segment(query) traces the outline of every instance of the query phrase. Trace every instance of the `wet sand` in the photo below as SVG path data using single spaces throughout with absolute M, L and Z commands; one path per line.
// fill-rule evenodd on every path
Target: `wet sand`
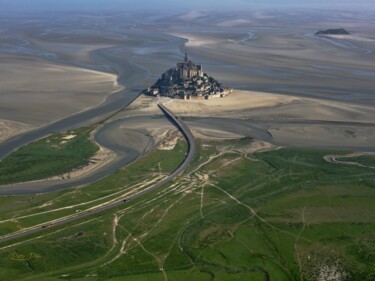
M 230 117 L 245 117 L 246 113 L 254 109 L 259 108 L 274 107 L 278 105 L 291 103 L 300 99 L 296 97 L 279 95 L 268 93 L 264 93 L 260 92 L 235 90 L 234 93 L 224 98 L 219 98 L 208 100 L 193 100 L 171 99 L 162 97 L 157 100 L 167 105 L 174 113 L 184 116 L 201 116 Z M 126 113 L 132 115 L 143 114 L 158 114 L 159 111 L 157 106 L 156 99 L 150 96 L 142 95 L 126 109 Z
M 5 120 L 2 132 L 3 139 L 32 125 L 38 127 L 56 120 L 60 121 L 18 137 L 11 143 L 4 142 L 0 149 L 1 156 L 21 145 L 52 132 L 94 123 L 127 105 L 145 88 L 153 84 L 164 71 L 183 59 L 184 46 L 188 48 L 189 56 L 204 67 L 204 71 L 235 89 L 235 93 L 227 98 L 205 101 L 163 100 L 170 109 L 185 119 L 197 138 L 221 139 L 247 136 L 277 145 L 365 151 L 374 151 L 375 123 L 374 72 L 375 57 L 374 17 L 369 14 L 330 12 L 251 11 L 221 14 L 194 13 L 162 15 L 129 13 L 115 17 L 92 15 L 83 19 L 76 14 L 58 22 L 41 16 L 35 24 L 26 19 L 14 21 L 2 18 L 0 22 L 8 27 L 0 30 L 0 56 L 6 59 L 0 69 L 7 89 L 1 96 L 0 119 Z M 165 136 L 174 127 L 163 119 L 152 98 L 141 96 L 121 113 L 107 120 L 105 126 L 95 137 L 100 144 L 121 155 L 111 163 L 98 169 L 94 176 L 79 181 L 59 184 L 47 190 L 52 190 L 85 184 L 112 172 L 135 159 Z M 312 34 L 318 30 L 338 26 L 350 29 L 352 36 L 322 38 Z M 111 96 L 117 85 L 113 85 L 114 77 L 126 89 Z M 9 83 L 16 77 L 25 77 L 30 73 L 30 79 L 20 80 L 22 87 Z M 87 108 L 92 110 L 66 118 L 62 118 Z
M 373 150 L 372 147 L 375 142 L 375 110 L 373 106 L 367 106 L 359 104 L 351 104 L 346 102 L 321 100 L 316 98 L 307 98 L 295 96 L 289 96 L 258 92 L 242 91 L 235 90 L 233 94 L 225 98 L 220 98 L 212 100 L 174 100 L 166 98 L 159 98 L 159 101 L 167 105 L 173 112 L 188 119 L 192 117 L 209 120 L 211 128 L 200 129 L 195 131 L 197 135 L 221 138 L 231 138 L 245 136 L 252 136 L 238 130 L 232 130 L 237 126 L 236 122 L 248 121 L 248 126 L 253 125 L 260 126 L 272 135 L 272 142 L 277 145 L 320 148 L 354 150 Z M 123 116 L 137 116 L 158 114 L 158 109 L 156 103 L 157 99 L 149 96 L 141 96 L 123 112 Z M 222 121 L 215 125 L 213 120 L 223 120 L 214 118 L 222 118 L 226 121 L 230 119 L 234 126 L 230 128 L 221 125 L 226 123 Z
M 30 125 L 23 123 L 10 121 L 8 120 L 1 120 L 0 118 L 0 143 L 13 136 L 29 130 L 32 130 L 34 127 Z
M 17 121 L 23 121 L 27 120 L 30 124 L 39 126 L 94 106 L 103 102 L 107 95 L 119 90 L 121 88 L 116 85 L 116 75 L 96 71 L 64 66 L 34 60 L 27 63 L 2 62 L 2 74 L 0 80 L 2 86 L 0 100 L 1 104 L 6 104 L 8 109 L 12 111 L 12 114 L 6 113 L 1 115 L 1 118 L 7 118 Z
M 7 120 L 7 133 L 2 131 L 0 138 L 4 140 L 29 128 L 42 126 L 57 120 L 88 109 L 100 104 L 105 100 L 107 96 L 121 89 L 116 83 L 117 75 L 74 67 L 59 65 L 47 62 L 37 58 L 16 58 L 8 57 L 2 59 L 2 63 L 0 69 L 1 74 L 0 79 L 1 88 L 0 93 L 0 103 L 3 107 L 0 111 L 0 119 Z M 25 125 L 20 126 L 20 123 Z

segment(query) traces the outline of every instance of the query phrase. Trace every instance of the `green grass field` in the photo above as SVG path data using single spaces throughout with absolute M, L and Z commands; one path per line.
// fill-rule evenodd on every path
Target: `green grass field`
M 375 196 L 375 170 L 368 168 L 327 163 L 322 157 L 330 152 L 300 149 L 281 149 L 248 155 L 242 151 L 252 144 L 250 139 L 240 141 L 201 143 L 201 149 L 193 166 L 182 176 L 159 190 L 124 205 L 120 208 L 57 228 L 51 228 L 42 233 L 10 243 L 0 244 L 0 280 L 328 280 L 335 275 L 338 280 L 375 280 L 375 207 L 373 203 Z M 152 180 L 156 181 L 173 169 L 171 163 L 176 164 L 183 158 L 185 147 L 181 142 L 172 151 L 155 150 L 135 163 L 98 183 L 84 188 L 36 196 L 0 197 L 0 229 L 7 227 L 15 229 L 29 224 L 28 219 L 18 219 L 18 217 L 42 212 L 95 200 L 98 204 L 118 191 L 117 197 L 136 188 L 142 189 Z M 57 213 L 39 214 L 35 219 L 42 221 L 55 217 Z M 13 222 L 1 222 L 8 217 L 15 217 Z M 90 202 L 85 208 L 94 205 Z
M 0 185 L 19 182 L 37 180 L 59 175 L 69 172 L 74 169 L 88 164 L 89 160 L 98 150 L 98 146 L 89 139 L 89 135 L 92 129 L 88 128 L 82 128 L 64 133 L 54 134 L 48 137 L 32 143 L 21 148 L 11 154 L 0 162 Z

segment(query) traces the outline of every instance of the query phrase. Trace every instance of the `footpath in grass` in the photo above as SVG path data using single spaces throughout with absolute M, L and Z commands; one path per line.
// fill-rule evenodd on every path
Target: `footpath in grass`
M 8 156 L 0 162 L 0 185 L 36 180 L 42 179 L 63 174 L 71 171 L 74 169 L 88 164 L 90 158 L 97 152 L 99 148 L 90 138 L 90 134 L 93 128 L 83 128 L 67 132 L 55 134 L 22 147 Z
M 52 220 L 68 215 L 71 215 L 99 205 L 112 200 L 116 200 L 125 194 L 132 194 L 145 189 L 173 171 L 182 161 L 186 153 L 187 146 L 183 141 L 179 141 L 172 150 L 161 150 L 155 149 L 128 166 L 92 184 L 80 188 L 76 188 L 61 190 L 54 192 L 35 195 L 9 196 L 4 196 L 0 197 L 0 236 L 9 234 L 19 229 L 39 224 L 45 224 Z
M 198 160 L 189 171 L 171 183 L 154 192 L 122 205 L 118 208 L 59 228 L 52 228 L 42 233 L 42 237 L 7 248 L 0 249 L 0 280 L 204 280 L 354 280 L 374 280 L 374 235 L 375 231 L 373 197 L 374 199 L 375 172 L 369 168 L 328 163 L 323 158 L 326 154 L 338 152 L 301 149 L 283 149 L 247 154 L 246 147 L 251 146 L 251 139 L 247 143 L 229 142 L 201 143 Z M 172 152 L 157 151 L 139 160 L 122 171 L 127 173 L 122 182 L 129 178 L 138 180 L 169 168 L 176 154 L 182 156 L 184 151 L 177 148 Z

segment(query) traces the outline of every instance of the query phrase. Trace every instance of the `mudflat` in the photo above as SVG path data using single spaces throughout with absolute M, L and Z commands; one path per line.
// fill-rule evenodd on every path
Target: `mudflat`
M 239 136 L 239 131 L 231 132 L 215 118 L 225 118 L 232 122 L 244 119 L 268 132 L 276 145 L 372 150 L 374 141 L 375 99 L 373 94 L 375 38 L 373 34 L 374 18 L 368 13 L 350 13 L 315 11 L 301 11 L 297 13 L 285 11 L 255 11 L 244 13 L 201 13 L 173 14 L 133 13 L 110 15 L 72 15 L 58 22 L 42 15 L 36 20 L 23 16 L 23 20 L 1 19 L 7 27 L 0 30 L 1 81 L 0 98 L 1 103 L 0 118 L 4 125 L 1 131 L 1 140 L 25 130 L 35 128 L 100 104 L 119 87 L 117 83 L 132 92 L 141 92 L 144 88 L 153 84 L 163 72 L 182 60 L 186 49 L 191 60 L 203 65 L 204 72 L 234 89 L 234 93 L 226 98 L 204 101 L 163 100 L 171 110 L 183 117 L 195 117 L 210 118 L 211 128 L 204 126 L 194 131 L 198 136 L 210 135 L 221 130 L 220 136 Z M 121 119 L 131 116 L 143 122 L 142 116 L 162 115 L 151 97 L 141 96 L 113 119 Z M 352 34 L 347 36 L 314 36 L 315 31 L 338 26 L 345 28 Z M 146 125 L 133 130 L 133 134 L 147 135 Z M 124 119 L 124 127 L 131 127 L 134 120 Z M 114 99 L 108 102 L 122 103 Z
M 18 56 L 2 58 L 0 82 L 2 86 L 0 92 L 0 100 L 3 110 L 0 110 L 0 119 L 3 119 L 20 123 L 25 123 L 24 127 L 33 126 L 40 126 L 89 108 L 102 103 L 106 96 L 118 89 L 116 85 L 116 75 L 87 69 L 50 63 L 37 58 L 22 58 Z M 16 131 L 17 126 L 8 125 L 9 128 L 13 126 Z M 12 134 L 10 129 L 7 134 Z

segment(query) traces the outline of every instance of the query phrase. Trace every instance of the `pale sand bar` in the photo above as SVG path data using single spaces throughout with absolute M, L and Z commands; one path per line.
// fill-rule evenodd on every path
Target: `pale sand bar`
M 331 148 L 343 148 L 364 149 L 372 147 L 375 142 L 375 126 L 373 122 L 375 118 L 375 109 L 371 106 L 352 104 L 338 101 L 298 97 L 267 93 L 235 90 L 233 94 L 223 98 L 208 100 L 187 100 L 163 98 L 158 99 L 179 116 L 192 117 L 215 117 L 237 119 L 248 119 L 267 130 L 273 137 L 275 144 L 280 145 Z M 157 99 L 149 96 L 141 96 L 122 114 L 126 116 L 137 116 L 161 114 L 157 106 Z M 228 132 L 224 127 L 221 131 L 193 128 L 194 135 L 200 138 L 207 138 L 208 134 L 212 138 L 232 138 L 241 137 L 241 135 Z
M 223 117 L 229 114 L 232 116 L 238 112 L 237 114 L 244 115 L 243 110 L 249 109 L 269 107 L 274 107 L 281 104 L 287 104 L 300 99 L 296 97 L 279 95 L 275 94 L 249 91 L 240 91 L 236 90 L 234 93 L 224 98 L 219 98 L 208 100 L 185 100 L 179 99 L 159 98 L 159 100 L 168 106 L 171 110 L 177 114 L 185 116 L 212 116 Z M 142 95 L 128 107 L 127 114 L 133 115 L 156 114 L 161 113 L 157 106 L 156 99 L 150 96 Z
M 0 82 L 1 86 L 0 93 L 0 105 L 7 110 L 0 110 L 0 120 L 5 120 L 0 132 L 0 140 L 3 140 L 13 135 L 32 127 L 38 127 L 71 115 L 84 110 L 98 105 L 103 102 L 108 95 L 117 91 L 121 88 L 116 83 L 117 75 L 74 67 L 57 65 L 35 58 L 17 57 L 2 58 L 2 63 L 0 67 Z
M 33 126 L 26 124 L 18 122 L 15 122 L 7 120 L 1 120 L 0 118 L 0 142 L 4 141 L 6 139 L 10 138 L 10 137 L 22 132 L 24 132 L 34 128 Z

